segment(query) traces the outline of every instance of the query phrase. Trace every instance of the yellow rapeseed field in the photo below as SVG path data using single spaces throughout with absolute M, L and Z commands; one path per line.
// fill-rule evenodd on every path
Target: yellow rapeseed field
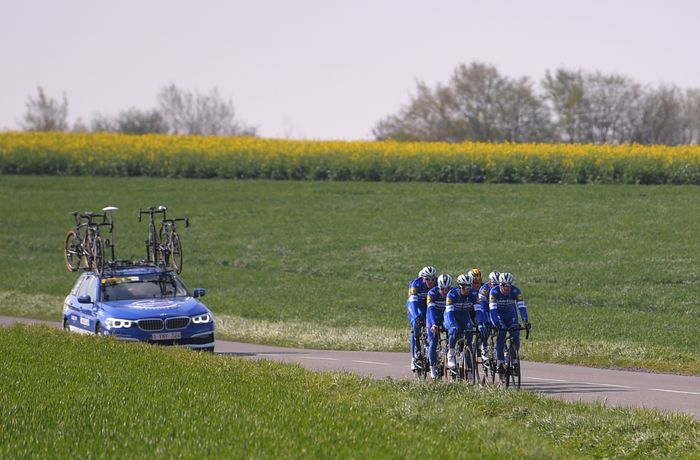
M 217 136 L 129 135 L 110 133 L 46 133 L 0 132 L 0 174 L 56 174 L 139 175 L 173 177 L 261 178 L 315 180 L 367 180 L 400 181 L 590 183 L 644 183 L 700 184 L 700 146 L 586 145 L 563 144 L 465 143 L 458 144 L 417 142 L 402 143 L 390 141 L 309 141 Z

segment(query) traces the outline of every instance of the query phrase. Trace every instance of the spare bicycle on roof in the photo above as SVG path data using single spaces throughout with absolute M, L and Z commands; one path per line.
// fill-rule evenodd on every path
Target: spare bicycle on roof
M 145 210 L 139 209 L 138 218 L 140 223 L 143 215 L 149 215 L 149 230 L 147 239 L 145 240 L 146 250 L 146 259 L 152 263 L 158 265 L 162 265 L 167 269 L 172 270 L 179 274 L 182 272 L 183 260 L 183 255 L 182 244 L 176 226 L 176 222 L 185 222 L 185 227 L 189 227 L 189 217 L 177 218 L 167 218 L 167 206 L 160 205 L 159 207 L 151 206 Z M 158 231 L 156 231 L 155 215 L 160 213 L 162 217 Z
M 109 248 L 111 252 L 111 260 L 114 260 L 114 225 L 112 212 L 119 209 L 110 205 L 102 209 L 103 213 L 74 211 L 70 212 L 75 221 L 75 228 L 68 230 L 64 237 L 64 263 L 69 271 L 74 272 L 81 268 L 94 270 L 97 274 L 102 274 L 105 264 L 105 249 Z M 110 237 L 103 239 L 100 231 L 100 227 L 108 227 Z

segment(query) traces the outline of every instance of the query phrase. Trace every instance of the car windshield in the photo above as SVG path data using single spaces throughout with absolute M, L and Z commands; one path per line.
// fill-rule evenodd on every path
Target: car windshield
M 167 273 L 157 273 L 144 275 L 113 277 L 102 279 L 101 301 L 131 300 L 180 297 L 190 295 L 187 289 L 179 278 Z

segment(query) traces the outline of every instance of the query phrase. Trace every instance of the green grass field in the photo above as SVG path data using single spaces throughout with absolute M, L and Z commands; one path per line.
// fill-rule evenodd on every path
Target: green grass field
M 650 369 L 700 375 L 700 281 L 700 188 L 692 186 L 544 185 L 254 181 L 119 178 L 0 176 L 0 253 L 4 258 L 0 279 L 0 314 L 59 320 L 62 301 L 77 275 L 66 272 L 62 262 L 62 238 L 71 223 L 70 210 L 98 209 L 108 204 L 118 205 L 116 237 L 119 257 L 143 257 L 147 224 L 136 221 L 137 208 L 164 203 L 177 215 L 190 215 L 193 225 L 181 231 L 186 259 L 183 277 L 190 287 L 207 287 L 205 300 L 217 316 L 219 338 L 319 348 L 407 350 L 408 330 L 404 306 L 407 284 L 427 263 L 455 276 L 473 267 L 513 272 L 527 302 L 533 327 L 531 339 L 522 347 L 525 359 Z
M 0 369 L 0 458 L 344 458 L 406 458 L 438 455 L 443 458 L 696 458 L 700 448 L 700 424 L 690 416 L 665 414 L 653 410 L 607 409 L 599 404 L 571 404 L 525 392 L 471 388 L 458 384 L 405 381 L 375 381 L 348 374 L 310 372 L 298 366 L 128 343 L 93 337 L 80 337 L 43 326 L 18 325 L 0 329 L 0 347 L 4 355 Z

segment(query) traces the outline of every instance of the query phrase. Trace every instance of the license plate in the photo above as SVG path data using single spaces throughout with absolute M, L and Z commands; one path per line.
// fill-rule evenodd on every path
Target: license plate
M 151 338 L 153 339 L 151 340 L 169 340 L 180 339 L 181 337 L 181 332 L 167 332 L 165 333 L 153 333 Z

